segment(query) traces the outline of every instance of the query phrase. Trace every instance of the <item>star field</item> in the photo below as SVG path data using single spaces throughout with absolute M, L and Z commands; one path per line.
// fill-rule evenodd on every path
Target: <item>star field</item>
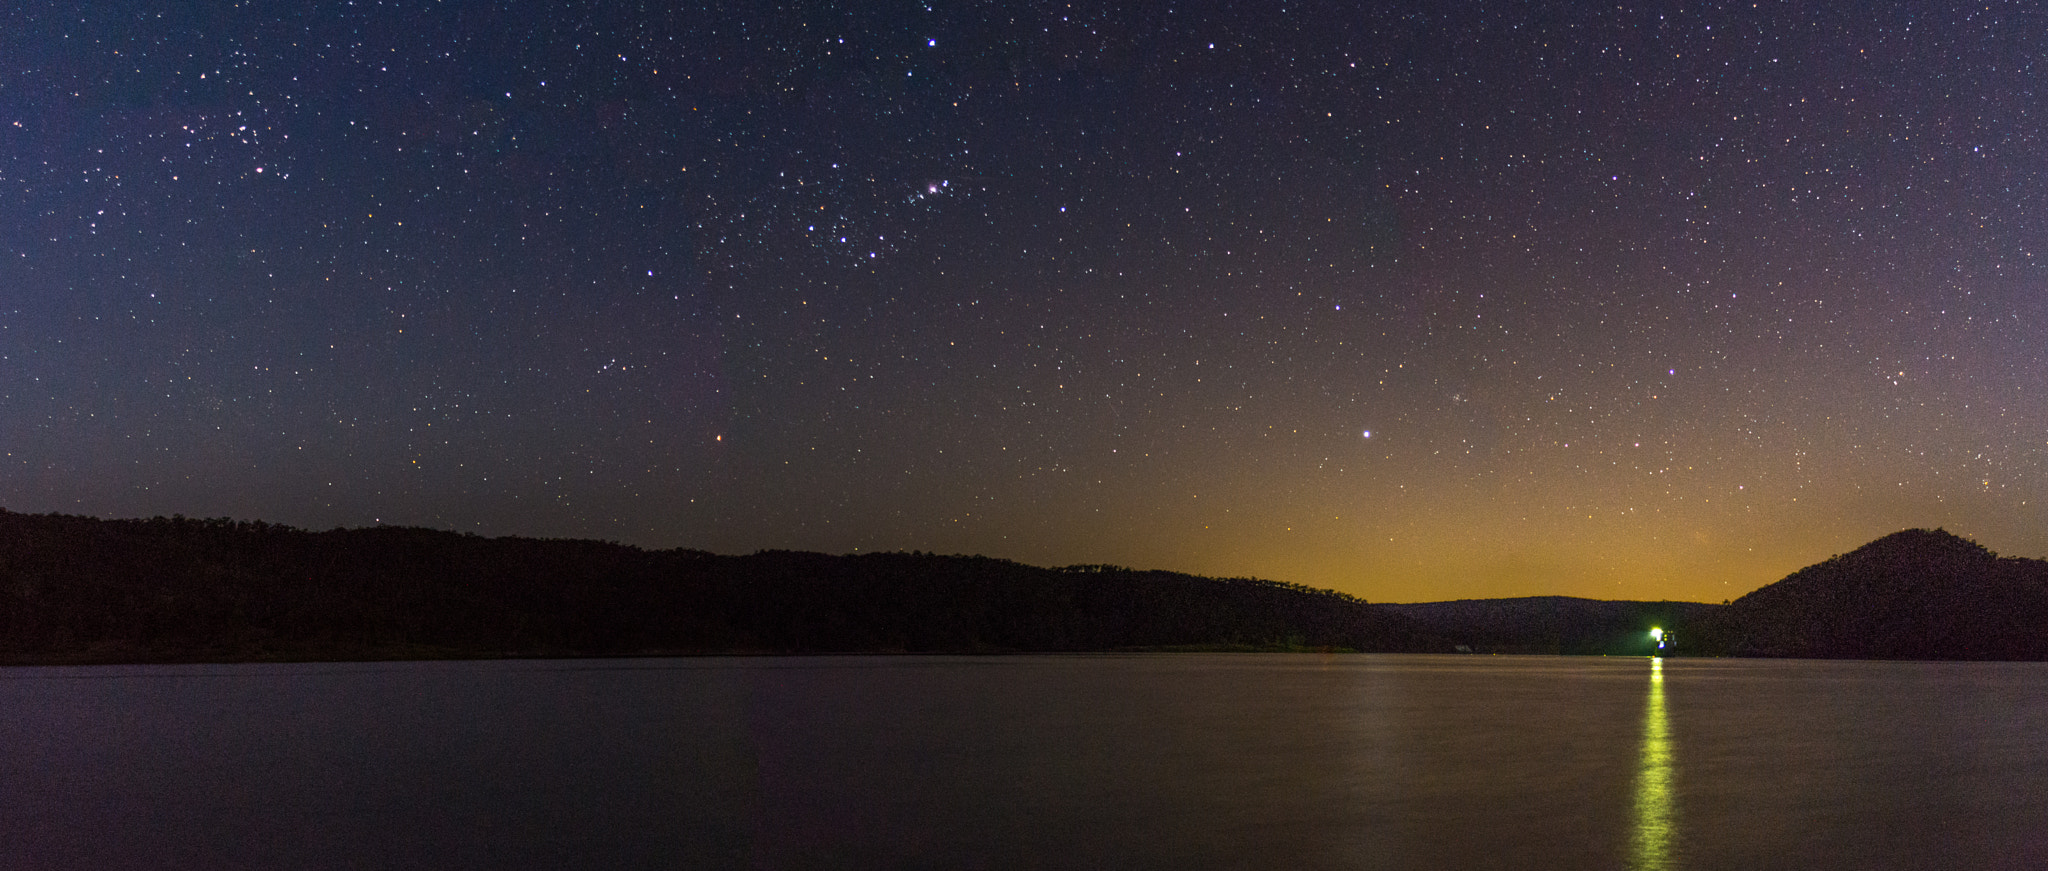
M 1269 577 L 1394 601 L 1542 594 L 1722 601 L 1898 528 L 1943 526 L 2008 555 L 2048 556 L 2048 215 L 2048 129 L 2035 84 L 2048 30 L 2027 5 L 1303 4 L 1160 3 L 1105 10 L 1058 4 L 722 4 L 709 7 L 361 1 L 336 7 L 18 4 L 0 21 L 0 505 L 15 511 L 256 518 L 314 528 L 382 523 L 706 549 L 916 550 Z

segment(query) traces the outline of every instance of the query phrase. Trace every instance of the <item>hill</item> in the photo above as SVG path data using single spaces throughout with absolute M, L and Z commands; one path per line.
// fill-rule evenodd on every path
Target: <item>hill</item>
M 1740 656 L 1893 659 L 2048 660 L 2048 561 L 2001 557 L 1979 545 L 1941 530 L 1912 529 L 1888 535 L 1857 549 L 1806 568 L 1740 598 L 1689 627 L 1698 651 Z
M 1387 605 L 1381 606 L 1413 619 L 1433 633 L 1473 653 L 1596 655 L 1648 655 L 1656 650 L 1656 643 L 1649 634 L 1651 627 L 1677 631 L 1682 640 L 1682 626 L 1701 619 L 1725 606 L 1690 602 L 1605 601 L 1571 597 L 1549 596 Z
M 1107 566 L 1040 568 L 988 557 L 893 553 L 840 556 L 779 550 L 732 557 L 691 550 L 650 551 L 606 542 L 485 537 L 394 526 L 313 532 L 258 522 L 172 518 L 109 520 L 0 511 L 0 663 L 324 660 L 465 657 L 870 652 L 1064 652 L 1159 649 L 1615 654 L 1650 654 L 1649 626 L 1676 629 L 1679 654 L 1830 658 L 2048 660 L 2048 561 L 2005 558 L 1941 530 L 1902 531 L 1800 571 L 1724 606 L 1682 602 L 1621 602 L 1552 596 L 1377 606 L 1333 591 L 1247 578 L 1220 579 Z
M 386 527 L 312 532 L 263 523 L 177 518 L 117 520 L 0 512 L 0 663 L 306 660 L 707 653 L 1092 651 L 1160 648 L 1420 651 L 1449 649 L 1409 619 L 1344 594 L 1269 581 L 1209 578 L 1098 565 L 1051 569 L 988 558 L 894 553 L 842 556 L 787 551 L 728 556 L 688 550 L 652 551 L 597 541 L 482 537 L 422 529 Z

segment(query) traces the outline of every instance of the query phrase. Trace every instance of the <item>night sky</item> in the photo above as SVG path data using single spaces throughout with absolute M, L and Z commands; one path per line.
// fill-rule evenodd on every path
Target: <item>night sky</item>
M 2027 4 L 1196 3 L 724 3 L 678 11 L 665 4 L 500 2 L 26 3 L 0 11 L 0 507 L 104 516 L 231 516 L 319 529 L 382 523 L 743 553 L 761 549 L 977 553 L 1042 565 L 1104 563 L 1299 582 L 1389 601 L 1548 594 L 1719 602 L 1901 527 L 1944 527 L 2007 555 L 2048 556 L 2048 129 L 2036 63 L 2048 56 L 2048 16 Z

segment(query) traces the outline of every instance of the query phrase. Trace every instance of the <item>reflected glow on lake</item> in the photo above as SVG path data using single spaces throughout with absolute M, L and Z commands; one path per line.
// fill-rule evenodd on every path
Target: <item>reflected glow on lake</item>
M 1674 836 L 1674 760 L 1664 696 L 1664 661 L 1661 656 L 1650 659 L 1650 673 L 1643 725 L 1643 734 L 1634 791 L 1633 846 L 1630 867 L 1639 871 L 1663 871 L 1672 867 L 1670 854 Z

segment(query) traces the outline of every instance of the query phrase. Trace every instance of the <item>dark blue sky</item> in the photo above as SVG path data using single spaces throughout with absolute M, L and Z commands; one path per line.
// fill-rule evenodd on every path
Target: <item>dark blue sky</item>
M 0 14 L 0 508 L 116 516 L 222 515 L 317 527 L 385 523 L 743 552 L 763 548 L 968 551 L 1044 564 L 1104 562 L 1294 580 L 1393 601 L 1541 593 L 1720 600 L 1903 526 L 1944 526 L 2011 555 L 2048 555 L 2048 290 L 2042 262 L 2048 155 L 2035 91 L 2048 23 L 2027 5 L 1345 4 L 941 4 L 666 5 L 415 2 L 201 4 L 26 2 Z

